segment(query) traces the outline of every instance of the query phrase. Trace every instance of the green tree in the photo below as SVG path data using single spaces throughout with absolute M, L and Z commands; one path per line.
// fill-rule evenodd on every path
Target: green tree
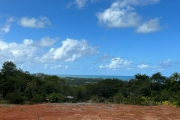
M 1 73 L 4 75 L 2 76 L 11 75 L 16 71 L 17 71 L 16 65 L 12 62 L 10 61 L 6 61 L 8 62 L 4 62 L 2 68 Z
M 135 77 L 138 81 L 143 82 L 147 80 L 148 78 L 149 80 L 149 76 L 148 76 L 145 74 L 139 74 L 139 73 L 135 75 Z
M 176 72 L 175 72 L 171 75 L 171 79 L 172 77 L 175 81 L 179 81 L 180 77 L 180 74 Z
M 161 76 L 163 75 L 159 72 L 158 72 L 154 74 L 153 74 L 151 78 L 153 82 L 160 84 L 161 84 L 165 83 L 166 77 L 165 76 Z
M 37 86 L 35 81 L 34 80 L 32 81 L 27 83 L 27 85 L 25 91 L 29 98 L 29 99 L 33 97 L 37 89 Z

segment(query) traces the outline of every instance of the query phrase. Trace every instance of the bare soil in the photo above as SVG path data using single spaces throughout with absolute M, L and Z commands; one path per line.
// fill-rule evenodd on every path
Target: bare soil
M 46 104 L 26 105 L 0 105 L 0 120 L 180 120 L 180 108 L 168 106 L 143 106 L 132 105 L 110 104 L 103 104 L 81 103 L 75 103 L 77 104 L 65 103 L 58 104 L 44 103 Z

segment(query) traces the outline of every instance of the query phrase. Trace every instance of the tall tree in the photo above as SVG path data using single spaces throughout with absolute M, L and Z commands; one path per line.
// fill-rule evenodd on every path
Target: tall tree
M 160 84 L 165 83 L 166 77 L 161 75 L 161 73 L 159 72 L 156 73 L 151 76 L 152 81 L 155 83 L 156 83 Z
M 176 81 L 178 81 L 180 78 L 180 74 L 176 72 L 175 72 L 171 75 L 171 79 L 172 78 Z
M 11 61 L 6 61 L 8 62 L 4 62 L 2 68 L 1 72 L 3 76 L 10 75 L 16 71 L 17 71 L 16 65 Z
M 135 78 L 138 80 L 145 80 L 149 78 L 150 77 L 145 74 L 139 74 L 139 73 L 135 75 Z

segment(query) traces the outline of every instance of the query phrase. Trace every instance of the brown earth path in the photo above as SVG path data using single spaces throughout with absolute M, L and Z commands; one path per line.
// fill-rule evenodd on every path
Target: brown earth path
M 76 104 L 66 103 L 57 104 L 45 103 L 47 104 L 26 105 L 0 105 L 0 120 L 180 120 L 180 108 L 168 106 L 143 106 L 132 105 L 110 104 L 104 104 L 82 103 L 74 103 Z

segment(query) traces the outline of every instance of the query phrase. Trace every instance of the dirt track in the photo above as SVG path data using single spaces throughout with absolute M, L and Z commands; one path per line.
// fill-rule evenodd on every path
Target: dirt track
M 142 106 L 130 105 L 108 104 L 90 104 L 86 103 L 72 104 L 53 104 L 47 103 L 49 104 L 28 105 L 18 105 L 20 106 L 12 105 L 0 105 L 0 120 L 180 120 L 180 108 L 173 107 L 167 106 Z

